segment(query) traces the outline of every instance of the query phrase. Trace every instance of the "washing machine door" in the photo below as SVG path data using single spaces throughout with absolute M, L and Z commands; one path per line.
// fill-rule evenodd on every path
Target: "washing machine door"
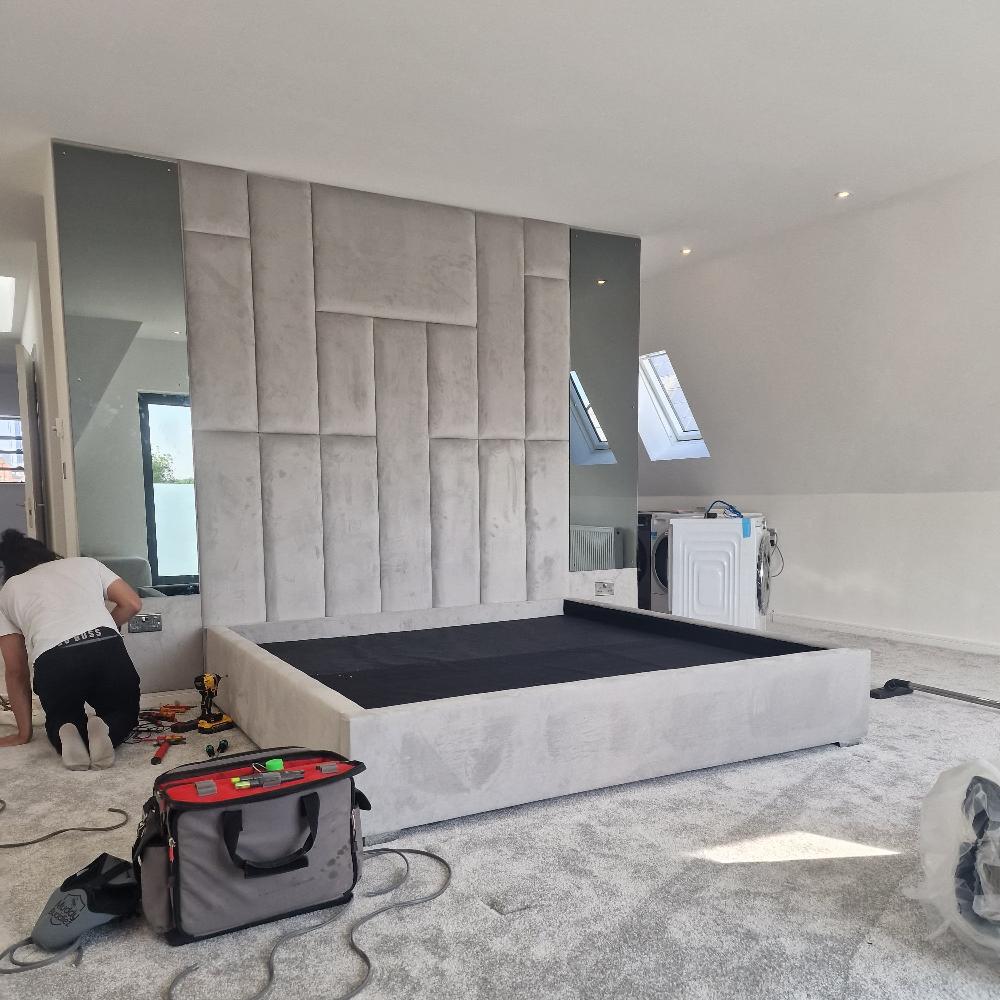
M 773 550 L 772 534 L 768 529 L 762 533 L 758 548 L 756 582 L 758 611 L 762 615 L 766 615 L 769 610 L 771 595 L 771 558 Z
M 647 554 L 648 546 L 644 544 L 642 539 L 638 539 L 636 547 L 636 561 L 637 575 L 640 580 L 644 579 L 649 570 L 649 558 Z
M 664 594 L 668 594 L 670 589 L 669 552 L 669 534 L 668 530 L 663 530 L 655 541 L 652 551 L 652 559 L 653 575 L 657 585 Z

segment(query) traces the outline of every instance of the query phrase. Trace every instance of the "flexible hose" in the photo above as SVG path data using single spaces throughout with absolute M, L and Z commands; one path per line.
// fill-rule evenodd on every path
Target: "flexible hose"
M 0 953 L 0 974 L 11 974 L 24 972 L 50 965 L 60 960 L 75 951 L 76 956 L 72 964 L 76 967 L 80 965 L 83 955 L 82 945 L 78 939 L 60 951 L 53 953 L 42 959 L 31 961 L 26 961 L 18 959 L 15 954 L 19 949 L 32 943 L 32 939 L 28 937 L 10 946 Z M 14 967 L 5 969 L 2 965 L 4 960 L 8 960 Z
M 108 812 L 117 814 L 123 817 L 121 821 L 113 825 L 104 827 L 76 827 L 64 828 L 53 831 L 34 839 L 24 841 L 7 843 L 0 843 L 0 849 L 17 848 L 38 844 L 53 838 L 64 833 L 73 832 L 105 832 L 118 829 L 126 825 L 129 821 L 129 814 L 123 810 L 109 807 Z M 7 803 L 0 799 L 0 813 L 6 808 Z
M 373 964 L 369 956 L 356 942 L 355 935 L 360 928 L 381 914 L 410 907 L 431 901 L 444 893 L 449 886 L 452 876 L 452 869 L 444 859 L 431 852 L 417 849 L 391 848 L 372 848 L 363 852 L 365 857 L 394 854 L 404 862 L 405 870 L 401 877 L 385 888 L 362 894 L 368 898 L 384 896 L 401 887 L 407 880 L 412 872 L 407 855 L 424 856 L 437 862 L 445 869 L 445 879 L 440 888 L 430 894 L 385 905 L 355 922 L 349 932 L 349 945 L 366 966 L 363 978 L 349 991 L 334 1000 L 350 1000 L 361 992 L 369 982 L 373 971 Z M 266 959 L 267 969 L 267 981 L 262 989 L 245 1000 L 264 1000 L 271 992 L 275 984 L 274 957 L 281 944 L 327 926 L 339 917 L 342 911 L 338 908 L 328 917 L 320 922 L 284 933 L 275 940 Z M 180 970 L 170 982 L 164 995 L 165 1000 L 177 1000 L 175 989 L 199 965 L 193 964 Z

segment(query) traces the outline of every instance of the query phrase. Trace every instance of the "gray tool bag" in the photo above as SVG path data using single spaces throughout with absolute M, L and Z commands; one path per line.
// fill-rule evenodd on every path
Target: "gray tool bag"
M 365 767 L 331 752 L 291 747 L 236 754 L 171 769 L 156 777 L 153 796 L 146 802 L 132 856 L 141 891 L 142 910 L 150 925 L 174 943 L 182 943 L 349 901 L 360 874 L 362 839 L 359 810 L 371 808 L 353 780 Z

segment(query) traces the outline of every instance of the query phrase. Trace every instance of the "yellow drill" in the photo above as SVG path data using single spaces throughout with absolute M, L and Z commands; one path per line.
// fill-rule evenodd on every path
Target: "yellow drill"
M 234 727 L 234 723 L 231 717 L 224 713 L 215 709 L 214 703 L 218 693 L 218 689 L 221 678 L 218 674 L 203 674 L 196 677 L 194 681 L 197 690 L 201 696 L 201 713 L 197 721 L 198 732 L 209 734 L 229 729 Z

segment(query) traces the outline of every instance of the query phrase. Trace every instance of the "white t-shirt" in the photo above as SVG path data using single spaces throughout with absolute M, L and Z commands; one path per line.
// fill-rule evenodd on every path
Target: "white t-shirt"
M 118 629 L 105 604 L 108 589 L 119 577 L 96 559 L 84 557 L 73 557 L 43 563 L 8 580 L 0 590 L 0 635 L 22 634 L 25 639 L 29 662 L 33 663 L 41 654 L 67 640 L 90 630 L 105 626 Z

